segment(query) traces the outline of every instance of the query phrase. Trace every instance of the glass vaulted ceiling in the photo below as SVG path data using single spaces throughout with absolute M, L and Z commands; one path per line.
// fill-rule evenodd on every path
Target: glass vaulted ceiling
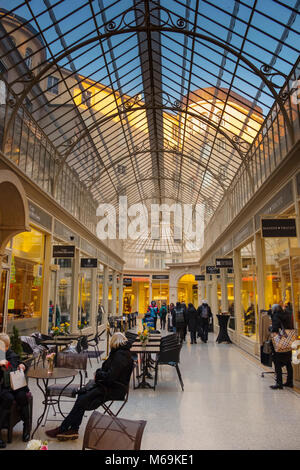
M 30 113 L 56 150 L 60 173 L 64 165 L 71 167 L 78 175 L 97 203 L 108 202 L 118 208 L 119 195 L 127 195 L 129 205 L 142 202 L 148 206 L 152 203 L 173 203 L 204 204 L 203 218 L 206 224 L 215 212 L 237 172 L 245 162 L 245 156 L 275 101 L 274 94 L 264 78 L 269 77 L 278 93 L 299 57 L 299 0 L 210 0 L 169 0 L 153 1 L 123 0 L 26 0 L 0 0 L 2 40 L 10 36 L 9 49 L 0 59 L 5 64 L 7 85 L 16 95 L 17 105 L 30 99 Z M 159 240 L 139 239 L 127 243 L 127 250 L 134 252 L 157 249 L 180 252 L 182 247 L 167 230 Z M 19 68 L 25 54 L 27 67 Z M 21 37 L 17 33 L 26 28 L 28 33 Z M 14 60 L 9 60 L 14 52 Z

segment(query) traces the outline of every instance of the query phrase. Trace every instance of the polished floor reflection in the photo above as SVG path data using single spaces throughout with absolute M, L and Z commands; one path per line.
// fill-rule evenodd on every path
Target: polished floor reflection
M 291 390 L 273 391 L 268 388 L 273 382 L 272 376 L 261 377 L 261 366 L 233 345 L 215 344 L 215 335 L 209 334 L 209 343 L 192 345 L 188 342 L 183 344 L 180 367 L 186 389 L 182 393 L 175 368 L 164 366 L 160 369 L 157 390 L 130 390 L 129 401 L 122 413 L 123 417 L 147 420 L 141 449 L 300 449 L 299 435 L 300 431 L 300 423 L 298 417 L 300 409 L 300 395 Z M 80 431 L 80 437 L 77 441 L 63 442 L 49 439 L 49 449 L 81 449 L 84 430 L 90 412 L 88 412 Z M 21 425 L 15 427 L 13 444 L 7 445 L 7 449 L 24 449 L 25 445 L 21 440 Z M 38 404 L 41 394 L 34 382 L 30 381 L 30 387 L 34 395 L 34 421 L 41 412 Z M 48 422 L 45 428 L 41 427 L 34 438 L 45 439 L 44 430 L 55 427 L 56 423 Z M 93 377 L 93 370 L 89 368 L 89 378 Z M 97 367 L 95 358 L 92 366 Z

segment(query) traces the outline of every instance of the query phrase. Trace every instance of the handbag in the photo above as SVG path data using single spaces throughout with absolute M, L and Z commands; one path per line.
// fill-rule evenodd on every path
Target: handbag
M 272 341 L 273 340 L 270 339 L 266 340 L 263 344 L 263 353 L 267 355 L 270 355 L 272 352 L 272 347 L 271 345 Z
M 288 352 L 292 350 L 292 343 L 297 339 L 296 330 L 294 329 L 285 329 L 282 324 L 282 328 L 278 331 L 280 332 L 275 332 L 271 333 L 271 337 L 275 352 L 279 353 L 284 352 Z
M 24 372 L 22 370 L 18 370 L 16 371 L 10 372 L 10 386 L 12 390 L 17 390 L 19 389 L 27 386 L 27 384 Z

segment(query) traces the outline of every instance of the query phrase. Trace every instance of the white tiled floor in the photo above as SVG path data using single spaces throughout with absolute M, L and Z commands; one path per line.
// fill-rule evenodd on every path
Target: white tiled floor
M 243 354 L 234 345 L 216 344 L 214 335 L 210 334 L 208 344 L 189 345 L 189 341 L 183 345 L 180 366 L 185 386 L 184 392 L 181 391 L 175 368 L 163 366 L 159 375 L 159 382 L 156 390 L 130 390 L 129 400 L 122 412 L 121 416 L 133 419 L 145 419 L 147 423 L 142 442 L 142 449 L 296 449 L 300 449 L 300 422 L 299 418 L 300 408 L 300 395 L 290 390 L 272 391 L 269 387 L 274 379 L 270 376 L 261 377 L 261 368 Z M 80 432 L 80 439 L 64 443 L 49 439 L 49 449 L 81 449 L 84 430 L 88 415 L 84 420 Z M 30 387 L 34 397 L 34 424 L 41 411 L 41 393 L 37 388 L 34 380 L 30 380 Z M 13 444 L 7 445 L 7 449 L 24 449 L 25 445 L 21 439 L 21 425 L 15 427 Z M 45 439 L 44 429 L 55 427 L 55 423 L 49 422 L 45 428 L 41 427 L 34 438 Z M 97 368 L 97 361 L 93 358 L 93 369 L 89 370 L 89 378 L 93 377 L 93 370 Z

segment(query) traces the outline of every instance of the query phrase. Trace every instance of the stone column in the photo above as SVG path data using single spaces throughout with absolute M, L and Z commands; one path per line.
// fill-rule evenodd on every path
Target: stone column
M 120 317 L 123 313 L 123 276 L 124 278 L 123 273 L 120 273 L 119 278 L 119 310 L 118 312 Z
M 112 276 L 112 312 L 111 312 L 113 316 L 117 316 L 116 306 L 117 296 L 117 272 L 114 270 L 113 269 Z
M 108 297 L 109 285 L 108 287 L 109 281 L 109 269 L 108 267 L 104 265 L 103 268 L 103 288 L 102 286 L 103 292 L 103 307 L 105 312 L 105 316 L 103 320 L 103 323 L 107 323 L 108 315 Z
M 239 343 L 240 336 L 242 332 L 242 310 L 243 312 L 242 303 L 241 291 L 242 285 L 242 275 L 241 258 L 241 254 L 239 249 L 235 249 L 233 252 L 234 277 L 234 302 L 235 316 L 236 334 L 236 338 L 238 345 Z
M 149 304 L 151 303 L 152 299 L 152 279 L 150 274 L 149 283 Z
M 91 268 L 92 271 L 91 276 L 91 281 L 92 285 L 91 290 L 91 310 L 90 323 L 89 327 L 92 327 L 93 331 L 93 333 L 96 333 L 96 328 L 97 322 L 96 320 L 98 312 L 98 294 L 97 290 L 98 286 L 97 279 L 97 269 L 95 268 Z
M 73 334 L 77 333 L 78 329 L 78 296 L 79 286 L 80 264 L 80 253 L 78 248 L 75 248 L 75 254 L 73 259 L 72 280 L 72 286 L 71 301 L 70 312 L 71 316 L 70 323 L 70 330 Z
M 257 285 L 258 307 L 258 311 L 265 309 L 265 274 L 264 263 L 265 257 L 264 242 L 262 238 L 260 233 L 255 233 L 255 247 L 256 267 Z
M 228 304 L 227 285 L 227 269 L 225 268 L 221 268 L 221 308 L 222 312 L 228 312 Z
M 42 300 L 42 310 L 41 329 L 41 333 L 48 334 L 49 318 L 49 304 L 51 276 L 51 271 L 50 267 L 52 258 L 52 235 L 45 235 L 45 256 L 43 270 L 43 277 Z

